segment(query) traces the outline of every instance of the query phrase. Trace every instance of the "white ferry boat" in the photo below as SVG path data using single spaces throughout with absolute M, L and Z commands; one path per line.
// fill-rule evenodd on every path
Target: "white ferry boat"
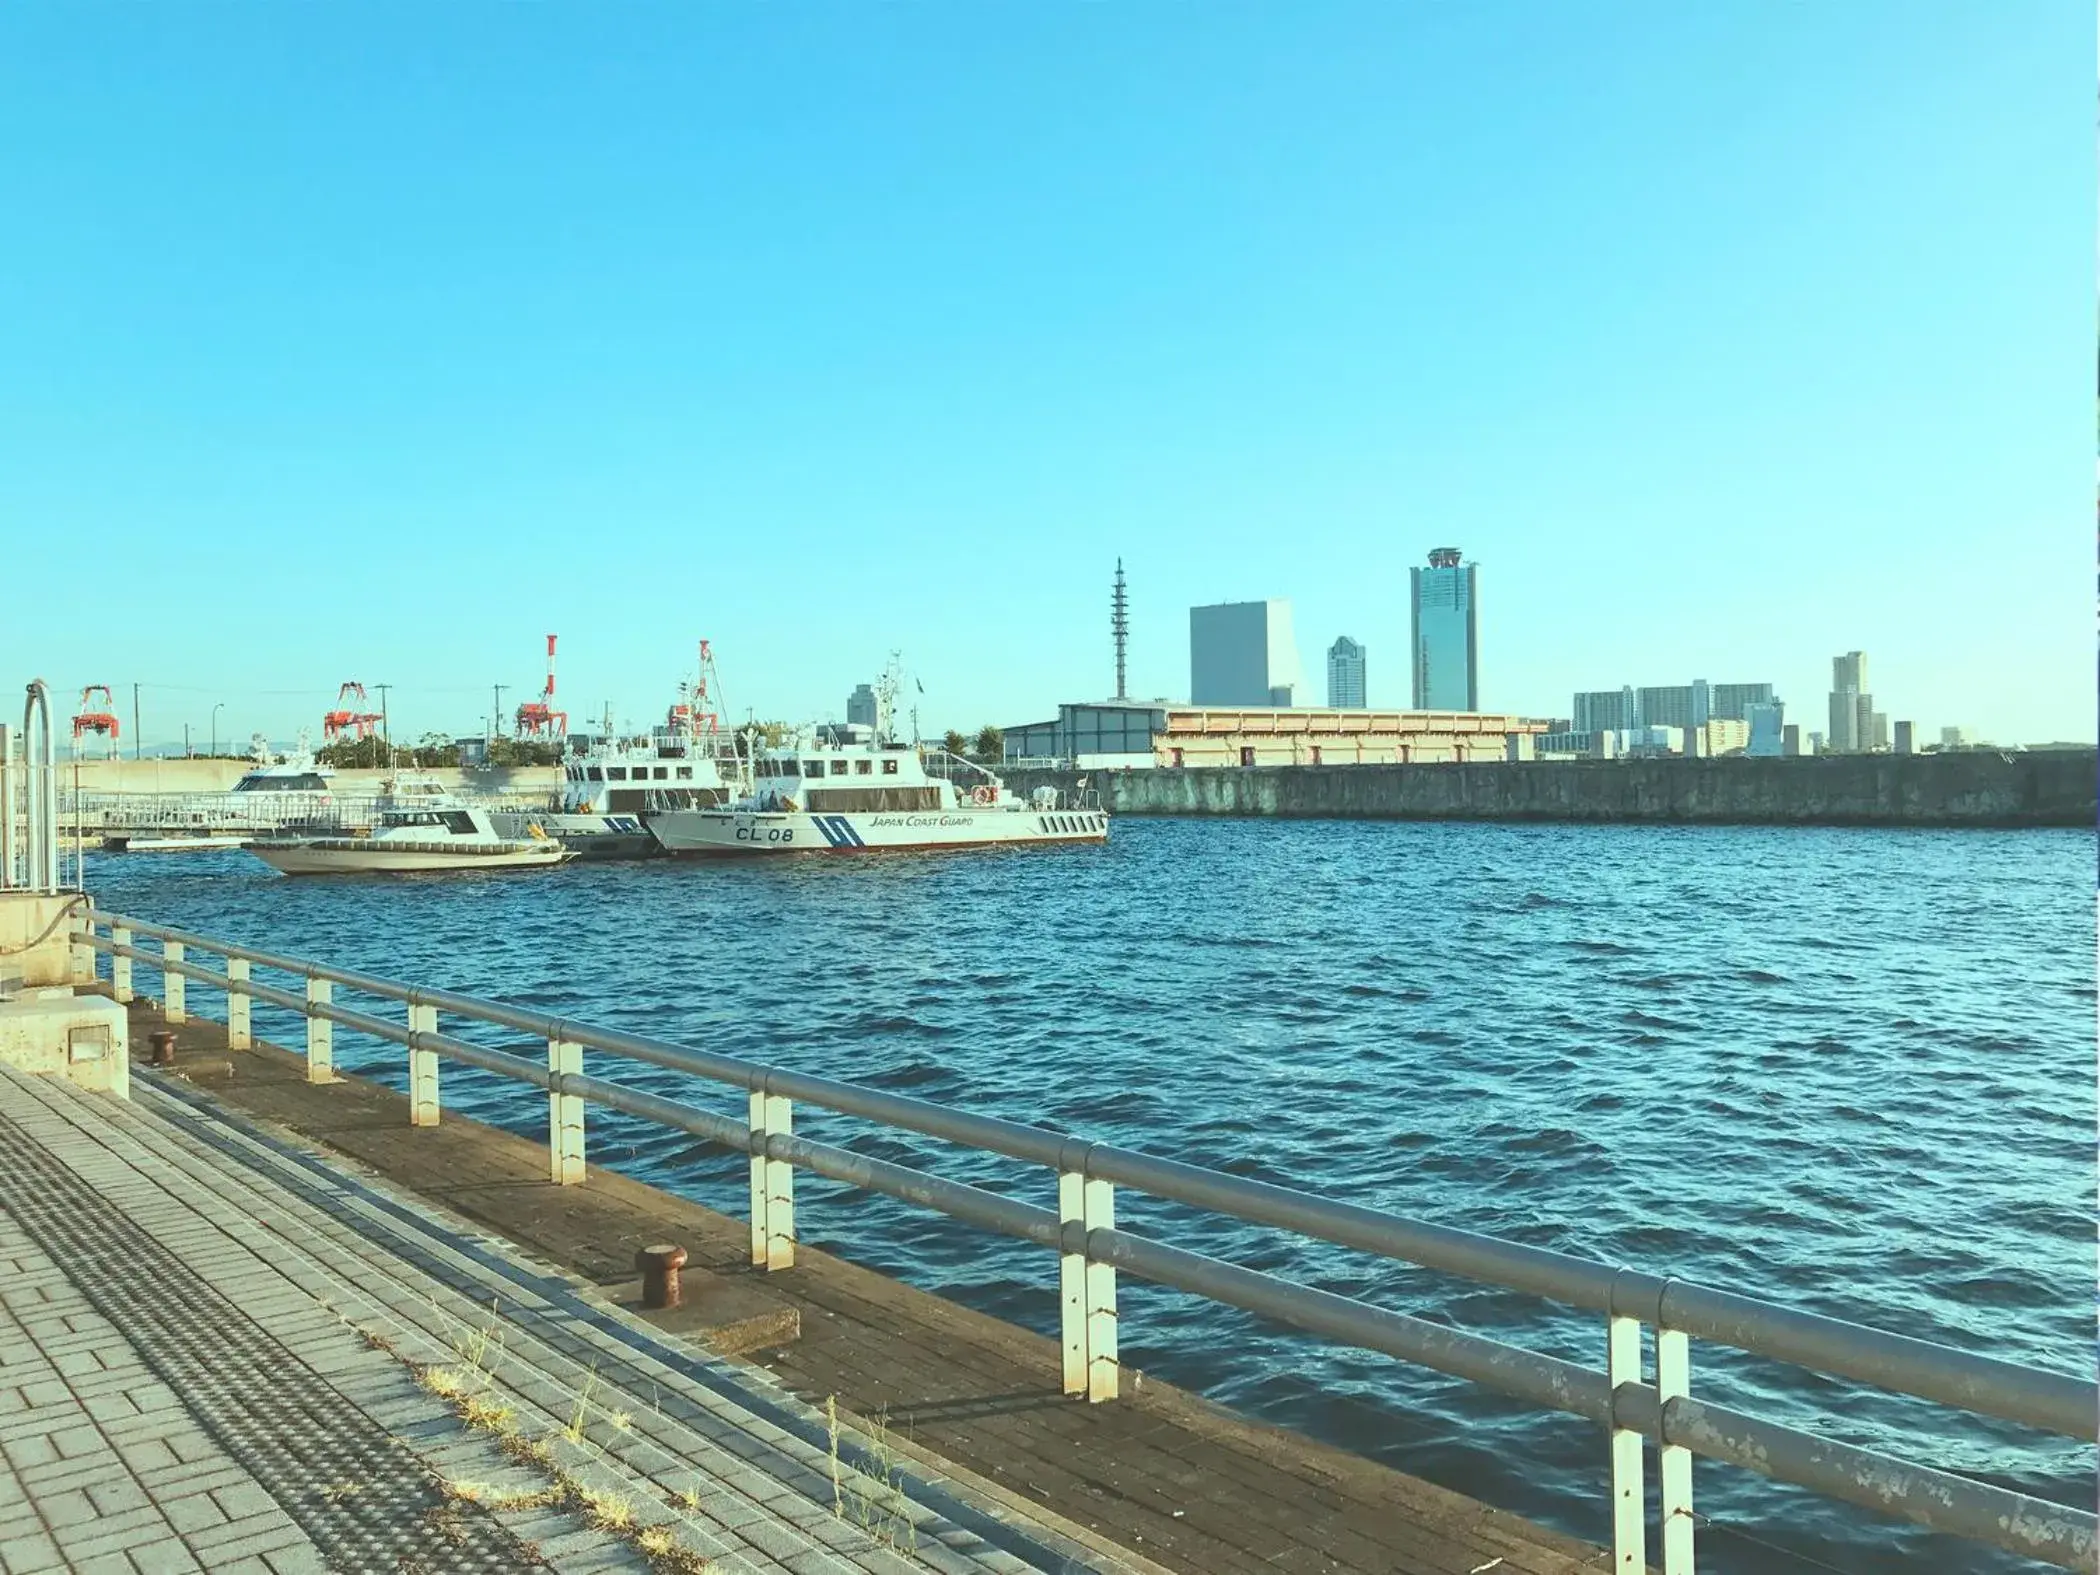
M 498 811 L 493 817 L 497 830 L 516 837 L 534 824 L 581 856 L 590 859 L 623 859 L 655 856 L 663 851 L 644 823 L 644 811 L 706 808 L 722 805 L 740 793 L 743 778 L 732 745 L 720 735 L 715 715 L 705 709 L 714 670 L 706 641 L 701 643 L 700 679 L 681 687 L 682 701 L 670 707 L 665 721 L 645 738 L 605 741 L 566 762 L 559 808 L 548 812 Z
M 1110 821 L 1096 794 L 1083 791 L 1073 803 L 1046 787 L 1023 799 L 1010 794 L 995 774 L 958 757 L 918 746 L 834 734 L 759 750 L 752 761 L 752 791 L 718 808 L 672 809 L 648 814 L 647 827 L 666 851 L 679 855 L 851 852 L 1106 842 Z
M 352 835 L 273 837 L 249 841 L 249 851 L 286 875 L 345 873 L 410 873 L 552 867 L 576 855 L 534 827 L 521 837 L 505 837 L 494 827 L 488 809 L 462 801 L 434 778 L 401 776 L 391 781 L 369 831 Z

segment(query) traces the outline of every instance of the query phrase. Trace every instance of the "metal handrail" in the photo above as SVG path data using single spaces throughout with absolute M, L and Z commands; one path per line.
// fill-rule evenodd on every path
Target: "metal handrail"
M 1461 1377 L 1659 1444 L 1665 1465 L 1665 1571 L 1689 1570 L 1689 1471 L 1684 1472 L 1683 1558 L 1672 1557 L 1670 1458 L 1695 1453 L 2066 1567 L 2090 1569 L 2100 1532 L 2093 1515 L 1691 1399 L 1679 1381 L 1648 1384 L 1617 1362 L 1605 1373 L 1115 1230 L 1112 1217 L 1036 1208 L 991 1192 L 792 1135 L 784 1121 L 791 1100 L 1035 1164 L 1087 1185 L 1124 1185 L 1152 1196 L 1606 1314 L 1614 1329 L 1653 1327 L 1660 1365 L 1666 1343 L 1690 1336 L 2080 1440 L 2100 1437 L 2100 1385 L 1679 1280 L 1417 1220 L 1036 1127 L 443 990 L 427 989 L 102 912 L 91 913 L 80 943 L 124 961 L 120 994 L 127 994 L 130 961 L 304 1014 L 403 1045 L 415 1056 L 441 1056 L 669 1126 L 753 1156 L 755 1262 L 760 1260 L 761 1169 L 797 1167 L 946 1213 L 1008 1236 L 1058 1248 L 1068 1262 L 1117 1269 Z M 585 1046 L 747 1091 L 751 1122 L 435 1033 L 438 1011 L 519 1031 L 556 1045 Z M 314 999 L 319 981 L 408 1005 L 409 1026 Z M 308 980 L 304 996 L 184 960 L 190 948 Z M 792 1201 L 781 1196 L 783 1228 L 792 1251 Z M 132 934 L 160 940 L 161 953 L 128 944 Z M 1067 1286 L 1067 1347 L 1088 1337 L 1073 1330 Z M 760 1119 L 767 1100 L 780 1104 L 781 1118 Z

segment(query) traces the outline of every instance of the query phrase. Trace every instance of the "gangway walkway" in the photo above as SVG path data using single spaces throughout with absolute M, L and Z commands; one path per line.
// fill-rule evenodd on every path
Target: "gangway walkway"
M 130 1103 L 0 1068 L 0 1500 L 0 1567 L 17 1575 L 60 1569 L 112 1575 L 193 1569 L 279 1575 L 298 1570 L 661 1570 L 853 1575 L 865 1572 L 1152 1571 L 1144 1558 L 1107 1553 L 890 1455 L 882 1441 L 798 1401 L 758 1372 L 691 1349 L 569 1278 L 431 1207 L 237 1118 L 197 1110 L 169 1083 L 136 1067 Z

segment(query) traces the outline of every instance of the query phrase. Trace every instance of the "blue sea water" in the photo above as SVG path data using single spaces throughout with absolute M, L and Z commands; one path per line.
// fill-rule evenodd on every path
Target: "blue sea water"
M 2095 1274 L 2094 837 L 2088 833 L 1123 819 L 1107 848 L 1012 854 L 589 866 L 490 878 L 285 880 L 245 854 L 91 857 L 88 883 L 103 906 L 289 954 L 474 993 L 1124 1144 L 1381 1208 L 1651 1270 L 2061 1371 L 2091 1374 Z M 1592 1426 L 1124 1277 L 1120 1327 L 1125 1362 L 1224 1402 L 1596 1540 L 1606 1535 L 1605 1442 Z M 2083 1504 L 2092 1502 L 2092 1450 L 1697 1344 L 1693 1393 L 1839 1438 Z M 1600 1360 L 1601 1321 L 1521 1297 L 1124 1194 L 1124 1228 L 1592 1364 Z M 1698 1465 L 1702 1570 L 2007 1570 L 2021 1565 L 1716 1465 Z M 1057 1275 L 1043 1251 L 805 1176 L 797 1216 L 805 1238 L 1006 1319 L 1054 1333 Z M 742 1161 L 646 1124 L 593 1111 L 590 1157 L 735 1213 L 744 1210 Z M 797 1130 L 1049 1204 L 1047 1174 L 805 1110 Z M 544 1098 L 483 1074 L 447 1069 L 446 1107 L 543 1135 Z M 590 1070 L 732 1112 L 737 1096 L 665 1071 L 592 1057 Z M 338 1065 L 401 1081 L 399 1048 L 338 1033 Z M 296 1021 L 258 1008 L 257 1031 L 296 1043 Z

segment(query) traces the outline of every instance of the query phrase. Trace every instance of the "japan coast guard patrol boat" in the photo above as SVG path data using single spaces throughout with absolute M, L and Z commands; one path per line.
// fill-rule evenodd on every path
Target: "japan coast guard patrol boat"
M 718 808 L 676 809 L 648 814 L 645 822 L 665 851 L 679 855 L 834 853 L 1106 842 L 1110 820 L 1096 793 L 1082 790 L 1073 800 L 1046 786 L 1021 799 L 1011 795 L 995 774 L 942 750 L 833 734 L 755 751 L 750 792 Z

